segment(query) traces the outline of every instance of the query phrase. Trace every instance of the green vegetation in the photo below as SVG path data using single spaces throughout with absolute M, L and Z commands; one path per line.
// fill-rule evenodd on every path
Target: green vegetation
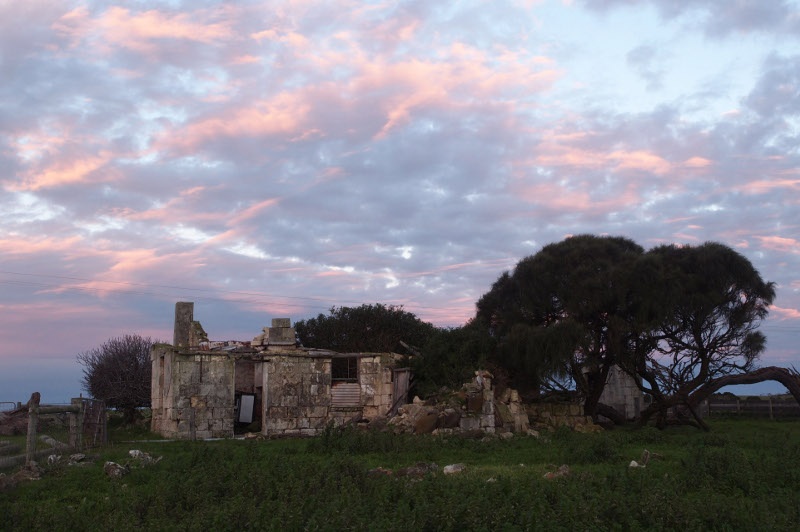
M 487 332 L 499 341 L 495 361 L 512 375 L 515 386 L 524 392 L 526 386 L 556 389 L 565 382 L 579 393 L 587 415 L 601 414 L 613 420 L 625 421 L 611 406 L 599 402 L 612 367 L 617 366 L 635 379 L 642 391 L 653 399 L 640 416 L 643 424 L 653 417 L 662 426 L 672 412 L 702 426 L 696 412 L 699 404 L 722 384 L 735 384 L 729 379 L 749 374 L 754 382 L 775 377 L 775 373 L 755 375 L 756 363 L 766 344 L 766 337 L 757 330 L 775 296 L 775 284 L 764 281 L 748 259 L 723 244 L 709 243 L 696 246 L 661 245 L 646 252 L 631 240 L 620 237 L 579 235 L 545 246 L 536 254 L 520 260 L 512 272 L 504 272 L 477 304 L 477 317 L 490 328 Z M 781 377 L 792 381 L 794 376 L 787 373 Z
M 101 451 L 87 466 L 48 466 L 43 479 L 0 492 L 0 530 L 54 529 L 93 530 L 375 529 L 558 530 L 676 530 L 793 530 L 800 519 L 800 426 L 797 422 L 714 421 L 712 434 L 681 427 L 660 431 L 648 426 L 639 430 L 620 429 L 598 434 L 580 434 L 564 430 L 540 436 L 487 441 L 460 437 L 414 436 L 332 429 L 312 440 L 121 443 L 119 437 L 150 437 L 141 433 L 112 434 L 115 444 Z M 465 463 L 468 469 L 460 474 L 429 473 L 420 479 L 369 473 L 376 467 L 397 470 L 420 462 L 439 464 Z M 116 480 L 102 473 L 105 460 L 131 464 L 131 473 Z M 127 453 L 134 448 L 164 458 L 152 465 L 138 465 Z M 646 448 L 652 455 L 646 468 L 629 468 L 630 460 L 639 460 Z M 562 464 L 569 466 L 569 474 L 553 479 L 543 478 Z

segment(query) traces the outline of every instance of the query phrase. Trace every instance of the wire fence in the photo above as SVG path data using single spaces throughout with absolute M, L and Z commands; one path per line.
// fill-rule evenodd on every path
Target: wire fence
M 718 400 L 708 401 L 705 413 L 709 416 L 713 416 L 718 415 L 762 417 L 773 419 L 777 419 L 800 418 L 800 404 L 793 400 L 775 400 L 769 397 L 764 398 L 743 400 L 739 399 L 733 399 L 724 401 Z
M 39 393 L 34 393 L 26 406 L 13 402 L 14 408 L 5 410 L 0 418 L 0 428 L 11 428 L 9 439 L 0 440 L 0 469 L 9 468 L 54 454 L 79 451 L 107 444 L 107 416 L 104 402 L 85 398 L 75 398 L 70 404 L 52 405 L 39 405 Z M 15 432 L 25 434 L 24 448 L 26 454 L 18 454 L 24 445 L 20 437 L 14 438 Z M 43 434 L 41 429 L 47 429 L 48 434 Z

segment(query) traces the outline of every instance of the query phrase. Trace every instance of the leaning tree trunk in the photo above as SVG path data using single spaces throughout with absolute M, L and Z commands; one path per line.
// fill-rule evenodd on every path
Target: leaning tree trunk
M 693 407 L 695 407 L 712 394 L 724 386 L 744 384 L 752 384 L 770 380 L 781 382 L 793 396 L 799 405 L 800 403 L 800 373 L 793 369 L 771 366 L 752 371 L 747 373 L 735 375 L 727 375 L 713 380 L 699 388 L 689 396 L 689 404 Z
M 597 403 L 596 408 L 596 413 L 603 416 L 607 418 L 616 425 L 624 425 L 627 421 L 624 415 L 612 407 L 603 403 Z

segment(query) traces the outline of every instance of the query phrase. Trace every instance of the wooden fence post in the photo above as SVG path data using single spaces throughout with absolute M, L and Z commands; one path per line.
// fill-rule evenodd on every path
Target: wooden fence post
M 33 460 L 36 448 L 36 438 L 40 397 L 40 392 L 34 392 L 31 397 L 28 403 L 28 424 L 26 444 L 26 465 L 29 465 Z
M 69 412 L 67 415 L 69 423 L 69 445 L 72 449 L 79 450 L 79 444 L 78 435 L 80 429 L 77 420 L 77 414 L 73 412 Z

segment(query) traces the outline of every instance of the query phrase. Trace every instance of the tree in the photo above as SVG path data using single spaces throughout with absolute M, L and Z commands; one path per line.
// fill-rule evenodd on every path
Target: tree
M 413 357 L 411 364 L 414 374 L 415 393 L 423 397 L 429 396 L 442 387 L 457 389 L 464 383 L 474 376 L 475 370 L 486 366 L 488 356 L 494 349 L 494 339 L 487 333 L 485 325 L 477 323 L 475 319 L 460 327 L 436 329 L 425 344 L 421 347 L 419 356 Z
M 627 238 L 587 235 L 579 235 L 546 246 L 535 255 L 521 259 L 512 273 L 504 272 L 488 292 L 477 302 L 477 317 L 488 324 L 492 333 L 498 340 L 497 361 L 517 377 L 516 386 L 551 387 L 570 379 L 584 399 L 585 413 L 594 416 L 610 370 L 630 344 L 632 303 L 626 280 L 634 265 L 643 252 L 641 247 Z
M 98 347 L 77 355 L 77 360 L 83 367 L 82 388 L 94 398 L 104 400 L 109 407 L 122 409 L 128 422 L 133 420 L 137 408 L 151 405 L 151 372 L 150 349 L 153 344 L 153 340 L 136 335 L 123 335 L 125 336 L 110 339 Z
M 403 349 L 401 342 L 418 347 L 424 345 L 436 328 L 431 324 L 424 322 L 411 313 L 404 310 L 402 306 L 375 304 L 365 304 L 358 307 L 331 307 L 328 315 L 319 314 L 316 318 L 295 322 L 295 330 L 303 346 L 329 349 L 341 352 L 386 352 L 399 351 Z
M 645 423 L 653 414 L 658 414 L 658 423 L 662 426 L 669 408 L 676 407 L 687 409 L 699 425 L 705 426 L 695 411 L 697 400 L 690 400 L 701 389 L 713 389 L 715 380 L 728 376 L 747 374 L 755 369 L 755 365 L 766 344 L 766 337 L 757 330 L 775 296 L 774 283 L 764 281 L 748 259 L 723 244 L 707 243 L 697 247 L 668 245 L 655 248 L 646 255 L 660 265 L 658 277 L 652 279 L 661 309 L 660 316 L 640 339 L 640 348 L 636 358 L 625 363 L 627 371 L 640 377 L 642 389 L 653 396 L 653 402 L 642 414 L 641 422 Z

